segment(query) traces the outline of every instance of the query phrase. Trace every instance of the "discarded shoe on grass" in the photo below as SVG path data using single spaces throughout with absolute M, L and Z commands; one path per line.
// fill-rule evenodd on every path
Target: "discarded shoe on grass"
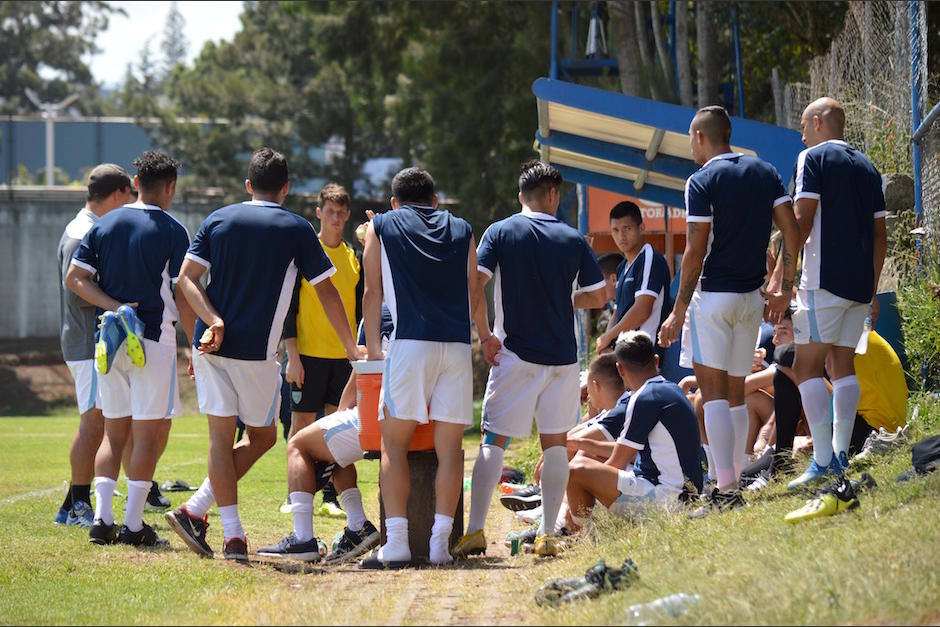
M 552 580 L 543 585 L 536 591 L 535 598 L 536 603 L 540 606 L 556 607 L 563 603 L 586 598 L 595 598 L 603 593 L 627 588 L 639 579 L 638 568 L 632 559 L 628 557 L 621 568 L 608 568 L 603 559 L 587 570 L 583 576 Z

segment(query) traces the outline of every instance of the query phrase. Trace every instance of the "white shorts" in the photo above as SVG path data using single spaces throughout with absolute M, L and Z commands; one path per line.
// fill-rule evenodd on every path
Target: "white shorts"
M 473 425 L 472 372 L 471 345 L 455 342 L 438 342 L 404 339 L 395 339 L 389 343 L 385 361 L 379 405 L 379 420 L 383 420 L 385 407 L 391 417 L 426 424 L 430 420 L 461 424 L 468 426 Z
M 182 414 L 177 381 L 177 354 L 175 345 L 162 344 L 148 339 L 142 339 L 147 362 L 141 369 L 133 365 L 123 348 L 117 350 L 109 374 L 98 374 L 102 410 L 105 418 L 120 418 L 129 416 L 136 420 L 148 420 L 170 418 Z
M 580 418 L 579 364 L 551 366 L 526 362 L 504 347 L 497 355 L 498 364 L 490 370 L 483 402 L 483 428 L 486 433 L 518 438 L 527 437 L 531 434 L 533 417 L 541 434 L 556 434 L 565 433 L 577 424 Z
M 661 485 L 655 485 L 643 477 L 638 477 L 631 468 L 630 470 L 620 470 L 618 476 L 618 488 L 620 495 L 611 505 L 609 509 L 612 513 L 626 517 L 641 514 L 652 504 L 657 504 L 669 508 L 678 505 L 678 492 Z
M 751 373 L 756 343 L 763 315 L 764 302 L 758 290 L 746 293 L 706 292 L 697 289 L 693 295 L 682 331 L 680 366 L 691 369 L 694 363 L 724 371 L 735 377 L 744 377 Z
M 860 303 L 839 297 L 824 289 L 815 290 L 799 290 L 797 297 L 797 308 L 792 317 L 795 344 L 821 343 L 850 348 L 856 347 L 862 334 L 865 321 L 870 312 L 870 303 Z
M 94 366 L 94 359 L 87 360 L 65 361 L 69 369 L 75 384 L 76 397 L 79 413 L 83 414 L 94 408 L 101 408 L 101 404 L 97 378 L 98 374 Z
M 361 428 L 359 419 L 358 408 L 354 407 L 349 409 L 335 412 L 320 419 L 315 422 L 323 432 L 326 445 L 338 466 L 346 467 L 363 458 L 364 453 L 361 447 L 359 436 Z
M 281 372 L 276 360 L 241 360 L 193 351 L 193 365 L 200 413 L 221 417 L 237 416 L 246 426 L 261 427 L 270 425 L 278 413 L 281 400 Z

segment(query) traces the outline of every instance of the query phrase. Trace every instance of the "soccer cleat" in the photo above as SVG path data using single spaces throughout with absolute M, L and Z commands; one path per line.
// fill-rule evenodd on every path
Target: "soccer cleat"
M 451 555 L 455 558 L 465 558 L 474 555 L 482 554 L 485 555 L 487 546 L 484 533 L 482 529 L 465 535 L 460 538 L 451 550 Z
M 302 561 L 315 562 L 321 560 L 320 542 L 316 537 L 304 542 L 300 541 L 293 532 L 275 545 L 263 547 L 259 548 L 257 552 L 259 556 L 294 559 Z M 228 549 L 228 543 L 225 548 Z
M 247 539 L 242 537 L 235 537 L 224 541 L 223 555 L 224 559 L 244 562 L 248 562 L 248 554 Z M 318 549 L 316 554 L 319 555 Z
M 584 576 L 552 580 L 541 586 L 535 593 L 535 600 L 537 605 L 555 607 L 562 603 L 587 598 L 595 598 L 604 592 L 624 589 L 628 587 L 639 579 L 638 569 L 633 560 L 628 557 L 620 569 L 607 567 L 603 559 L 586 571 Z
M 532 547 L 538 534 L 539 524 L 534 524 L 528 528 L 520 531 L 511 531 L 507 536 L 505 544 L 507 547 L 511 547 L 513 540 L 518 540 L 520 545 L 524 547 L 527 545 Z
M 532 484 L 524 484 L 510 483 L 504 482 L 499 484 L 500 494 L 510 494 L 518 490 L 524 489 L 530 486 Z
M 844 479 L 825 487 L 814 497 L 808 500 L 804 506 L 787 514 L 783 519 L 789 523 L 795 523 L 822 517 L 831 516 L 846 511 L 857 508 L 860 504 L 851 482 Z
M 768 470 L 764 470 L 752 481 L 744 489 L 749 492 L 755 493 L 765 488 L 769 485 L 772 478 L 772 474 Z
M 116 352 L 125 338 L 125 332 L 115 313 L 107 310 L 99 318 L 97 338 L 94 351 L 96 368 L 99 373 L 106 374 L 110 371 Z
M 118 538 L 118 531 L 115 524 L 105 524 L 102 519 L 95 519 L 89 529 L 89 542 L 100 545 L 107 545 L 115 543 Z
M 339 505 L 332 501 L 324 501 L 319 508 L 319 513 L 321 516 L 325 516 L 333 518 L 346 518 L 346 514 L 339 506 Z
M 805 487 L 809 487 L 814 484 L 827 479 L 837 479 L 841 477 L 843 473 L 843 468 L 838 458 L 834 454 L 828 466 L 823 468 L 813 459 L 806 471 L 788 484 L 788 489 L 793 490 Z
M 117 310 L 116 315 L 126 335 L 126 348 L 127 354 L 133 364 L 138 367 L 144 367 L 146 362 L 143 340 L 145 325 L 138 317 L 135 310 L 128 305 L 122 305 Z
M 739 491 L 720 492 L 718 488 L 714 488 L 711 493 L 704 496 L 705 503 L 689 515 L 690 519 L 698 519 L 706 516 L 714 511 L 722 512 L 741 507 L 746 507 L 747 503 L 743 498 Z
M 545 535 L 536 537 L 534 544 L 534 552 L 537 557 L 553 557 L 558 555 L 567 550 L 567 543 L 561 538 L 557 536 Z
M 172 506 L 170 500 L 161 493 L 157 483 L 153 481 L 144 506 L 144 510 L 150 512 L 164 512 Z
M 54 525 L 66 525 L 70 514 L 70 511 L 62 507 L 59 507 L 55 515 L 54 520 Z
M 73 503 L 72 507 L 68 514 L 67 520 L 65 524 L 69 526 L 78 526 L 89 530 L 92 525 L 94 520 L 94 511 L 90 504 L 80 500 Z
M 520 489 L 500 496 L 500 501 L 503 506 L 512 511 L 516 511 L 533 509 L 541 504 L 541 487 L 534 485 L 530 485 Z
M 331 564 L 343 563 L 357 558 L 378 545 L 380 538 L 380 534 L 373 524 L 367 520 L 364 524 L 362 529 L 357 532 L 353 532 L 346 526 L 341 537 L 334 547 L 332 552 L 326 557 L 325 562 Z
M 859 462 L 870 459 L 875 456 L 882 455 L 889 452 L 907 440 L 908 424 L 903 427 L 899 427 L 893 432 L 886 431 L 883 427 L 869 434 L 859 453 L 852 458 L 852 463 Z
M 206 533 L 209 525 L 207 517 L 199 518 L 190 515 L 184 503 L 174 510 L 165 514 L 165 519 L 169 525 L 184 541 L 189 548 L 198 554 L 209 558 L 213 557 L 213 551 L 206 541 Z
M 849 467 L 849 462 L 846 451 L 840 451 L 837 456 L 837 460 L 843 472 Z
M 129 529 L 126 525 L 122 525 L 117 541 L 120 543 L 138 547 L 157 548 L 169 548 L 169 542 L 165 539 L 158 536 L 154 529 L 144 522 L 140 531 L 134 532 Z

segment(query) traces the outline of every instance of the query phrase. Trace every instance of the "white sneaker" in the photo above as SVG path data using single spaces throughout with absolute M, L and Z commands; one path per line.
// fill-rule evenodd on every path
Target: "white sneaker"
M 540 522 L 542 518 L 543 512 L 541 505 L 536 508 L 528 510 L 521 510 L 516 512 L 516 517 L 521 520 L 531 523 Z

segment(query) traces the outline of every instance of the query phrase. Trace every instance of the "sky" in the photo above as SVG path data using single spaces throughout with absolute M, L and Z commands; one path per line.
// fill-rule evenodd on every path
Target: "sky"
M 141 50 L 149 39 L 152 52 L 157 59 L 163 55 L 160 47 L 163 37 L 163 30 L 171 2 L 144 1 L 140 2 L 111 2 L 112 6 L 123 9 L 128 16 L 112 15 L 107 30 L 97 35 L 96 44 L 101 51 L 91 58 L 90 66 L 94 78 L 101 84 L 112 87 L 123 81 L 128 62 L 136 64 Z M 181 1 L 177 4 L 186 22 L 185 35 L 189 43 L 187 63 L 191 64 L 207 40 L 231 40 L 241 26 L 239 18 L 242 8 L 242 1 Z

